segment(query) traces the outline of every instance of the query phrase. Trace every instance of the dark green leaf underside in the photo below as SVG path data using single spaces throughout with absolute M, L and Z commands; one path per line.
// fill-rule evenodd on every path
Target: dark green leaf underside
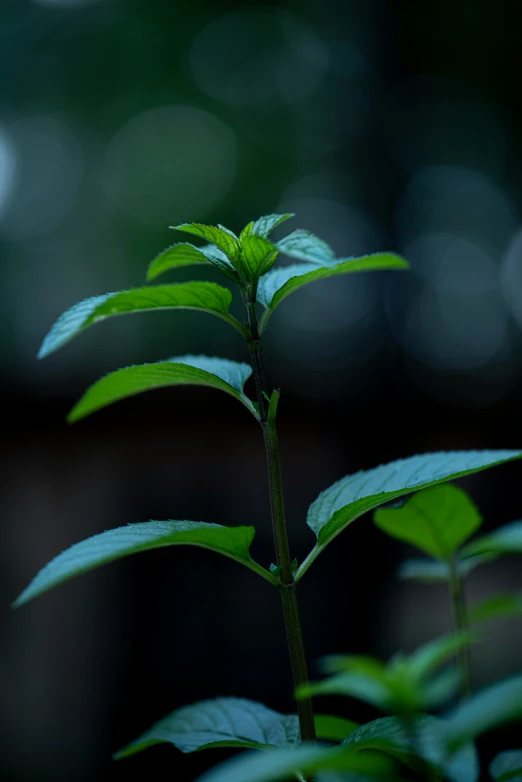
M 94 536 L 74 545 L 57 556 L 43 568 L 15 602 L 14 606 L 18 607 L 55 586 L 87 571 L 129 555 L 151 549 L 175 545 L 193 545 L 213 550 L 238 561 L 257 572 L 268 580 L 274 579 L 250 558 L 249 549 L 256 530 L 252 527 L 228 527 L 200 522 L 182 521 L 150 521 L 110 530 Z
M 241 389 L 253 370 L 248 365 L 214 357 L 196 356 L 189 355 L 158 363 L 133 366 L 118 370 L 102 378 L 89 388 L 68 416 L 70 422 L 76 421 L 112 403 L 148 390 L 177 385 L 200 385 L 212 387 L 226 392 L 241 401 L 257 419 L 257 414 L 251 402 Z

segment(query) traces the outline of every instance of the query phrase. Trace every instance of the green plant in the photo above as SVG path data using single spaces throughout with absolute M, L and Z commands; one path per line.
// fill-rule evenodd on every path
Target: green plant
M 273 310 L 290 294 L 309 283 L 334 275 L 376 270 L 408 268 L 405 260 L 392 253 L 379 253 L 358 258 L 337 258 L 328 244 L 307 231 L 297 230 L 275 243 L 269 239 L 272 230 L 293 215 L 268 215 L 248 224 L 238 236 L 226 228 L 193 223 L 174 227 L 209 242 L 201 247 L 185 242 L 174 244 L 152 261 L 146 278 L 150 282 L 163 273 L 190 264 L 211 264 L 238 287 L 246 315 L 243 323 L 230 314 L 231 290 L 210 281 L 149 286 L 87 299 L 62 315 L 44 340 L 39 355 L 44 358 L 90 326 L 110 316 L 156 309 L 194 309 L 220 317 L 238 331 L 248 346 L 251 365 L 213 357 L 187 355 L 152 364 L 124 368 L 107 375 L 92 386 L 71 411 L 68 421 L 76 421 L 115 401 L 157 387 L 194 383 L 219 389 L 238 399 L 260 425 L 265 445 L 276 564 L 267 569 L 253 560 L 249 552 L 255 529 L 187 521 L 151 521 L 113 529 L 76 544 L 47 564 L 15 602 L 18 606 L 75 575 L 133 553 L 164 546 L 193 545 L 210 549 L 233 559 L 252 570 L 280 592 L 297 702 L 297 715 L 281 715 L 256 702 L 234 698 L 223 698 L 186 707 L 161 720 L 142 736 L 115 755 L 120 759 L 159 742 L 170 742 L 184 752 L 216 747 L 238 747 L 265 750 L 265 754 L 236 758 L 204 776 L 210 780 L 251 782 L 319 774 L 323 780 L 399 779 L 407 767 L 420 777 L 456 779 L 455 768 L 465 767 L 468 780 L 473 781 L 476 758 L 471 741 L 485 726 L 471 727 L 459 710 L 442 719 L 420 715 L 450 699 L 460 683 L 452 669 L 439 671 L 455 653 L 464 651 L 472 639 L 459 620 L 459 633 L 433 642 L 409 657 L 399 656 L 385 665 L 373 658 L 335 658 L 326 663 L 338 672 L 322 685 L 309 685 L 297 598 L 297 585 L 319 555 L 346 527 L 366 512 L 402 496 L 426 489 L 414 497 L 427 497 L 439 484 L 521 457 L 522 451 L 445 452 L 410 457 L 345 477 L 323 492 L 310 506 L 307 522 L 318 540 L 302 564 L 293 562 L 288 542 L 276 421 L 280 392 L 267 387 L 261 341 Z M 339 717 L 313 714 L 312 697 L 326 691 L 350 694 L 394 715 L 361 727 Z M 440 521 L 450 548 L 427 550 L 452 568 L 454 550 L 478 524 L 470 507 L 448 526 L 446 519 Z M 503 699 L 505 690 L 481 695 L 487 706 L 476 706 L 474 715 Z M 511 703 L 493 719 L 493 724 L 520 712 Z M 281 253 L 300 262 L 272 268 Z M 243 388 L 252 374 L 256 396 L 252 401 Z M 510 688 L 520 693 L 519 679 Z M 314 744 L 316 738 L 335 744 Z M 479 550 L 468 557 L 482 557 Z

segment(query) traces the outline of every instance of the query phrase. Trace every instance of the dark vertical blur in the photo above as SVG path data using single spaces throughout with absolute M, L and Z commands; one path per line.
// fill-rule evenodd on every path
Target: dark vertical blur
M 104 529 L 152 518 L 181 518 L 257 526 L 254 556 L 267 565 L 272 559 L 262 442 L 246 411 L 216 391 L 176 390 L 128 401 L 68 429 L 63 417 L 86 385 L 111 368 L 197 351 L 244 359 L 245 349 L 229 326 L 195 313 L 139 316 L 102 324 L 41 364 L 34 359 L 41 338 L 62 309 L 89 295 L 141 284 L 147 262 L 174 238 L 167 225 L 192 220 L 223 223 L 234 229 L 268 211 L 295 210 L 295 223 L 329 240 L 339 256 L 392 248 L 411 259 L 412 272 L 343 277 L 307 288 L 286 301 L 270 322 L 266 350 L 270 379 L 283 389 L 280 418 L 290 533 L 296 556 L 304 557 L 314 541 L 304 522 L 307 507 L 320 491 L 346 473 L 417 452 L 451 448 L 520 447 L 522 286 L 520 52 L 521 7 L 514 2 L 394 2 L 359 0 L 249 4 L 216 0 L 2 0 L 0 7 L 0 295 L 3 434 L 0 643 L 0 778 L 15 782 L 193 778 L 219 755 L 183 756 L 165 745 L 115 765 L 109 755 L 170 710 L 198 699 L 229 693 L 259 699 L 279 710 L 293 709 L 278 596 L 242 567 L 205 551 L 182 549 L 144 554 L 75 580 L 13 614 L 7 607 L 44 562 L 68 545 Z M 448 628 L 445 590 L 399 584 L 393 574 L 405 548 L 387 541 L 365 517 L 336 540 L 301 584 L 303 625 L 311 661 L 328 652 L 355 651 L 391 655 Z M 489 527 L 520 517 L 519 467 L 511 465 L 466 481 Z M 504 623 L 473 654 L 477 685 L 520 668 L 522 624 Z M 468 585 L 471 599 L 522 585 L 520 566 L 515 562 L 485 567 Z M 357 703 L 328 704 L 359 720 L 373 716 Z M 198 268 L 179 271 L 179 280 L 204 277 Z

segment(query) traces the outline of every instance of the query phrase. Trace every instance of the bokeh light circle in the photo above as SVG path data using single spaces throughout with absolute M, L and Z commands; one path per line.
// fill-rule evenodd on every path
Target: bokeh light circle
M 148 225 L 159 226 L 174 222 L 192 221 L 195 215 L 200 219 L 220 202 L 230 188 L 235 176 L 237 151 L 235 137 L 229 127 L 209 112 L 189 106 L 164 106 L 149 110 L 130 119 L 115 135 L 110 143 L 105 156 L 103 176 L 106 194 L 113 206 L 135 220 Z
M 233 106 L 253 106 L 271 103 L 290 104 L 300 100 L 312 93 L 319 83 L 328 65 L 328 50 L 317 34 L 294 14 L 266 8 L 253 10 L 238 10 L 219 16 L 213 20 L 195 37 L 190 52 L 190 63 L 194 77 L 202 90 L 216 99 Z

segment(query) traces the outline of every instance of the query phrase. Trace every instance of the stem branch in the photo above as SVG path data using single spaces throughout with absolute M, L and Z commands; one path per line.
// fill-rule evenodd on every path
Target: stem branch
M 454 629 L 459 633 L 467 631 L 467 620 L 465 603 L 461 579 L 458 569 L 457 558 L 453 555 L 449 562 L 449 583 L 451 607 Z M 468 698 L 471 693 L 470 666 L 470 660 L 469 647 L 464 645 L 459 654 L 459 661 L 462 674 L 462 694 L 464 698 Z
M 308 684 L 308 675 L 293 571 L 286 526 L 280 454 L 275 419 L 277 397 L 271 397 L 275 401 L 268 407 L 268 388 L 265 374 L 261 340 L 259 335 L 255 304 L 255 291 L 243 289 L 242 293 L 246 308 L 249 336 L 247 340 L 251 355 L 261 425 L 264 439 L 268 471 L 272 525 L 277 565 L 280 571 L 282 603 L 294 688 Z M 311 697 L 299 700 L 297 706 L 302 741 L 313 741 L 316 737 L 313 711 Z

